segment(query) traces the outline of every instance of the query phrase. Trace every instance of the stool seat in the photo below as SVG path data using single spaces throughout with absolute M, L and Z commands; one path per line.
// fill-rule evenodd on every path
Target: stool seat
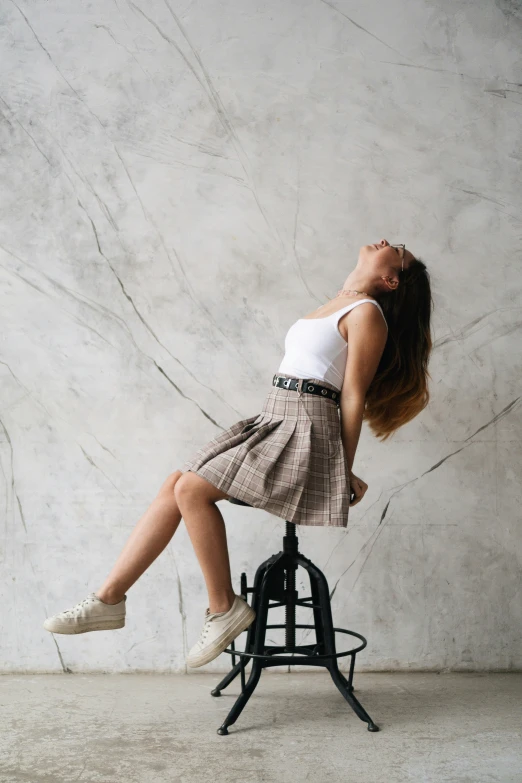
M 244 501 L 234 498 L 230 497 L 228 499 L 230 503 L 241 505 L 250 507 L 254 507 L 252 505 Z
M 224 721 L 217 731 L 221 735 L 227 735 L 229 726 L 235 723 L 253 692 L 260 678 L 263 668 L 280 665 L 293 666 L 297 665 L 320 666 L 327 668 L 336 686 L 359 718 L 366 723 L 369 731 L 379 731 L 378 727 L 353 694 L 353 678 L 356 654 L 367 646 L 367 640 L 358 632 L 333 627 L 330 594 L 326 577 L 311 561 L 298 551 L 298 541 L 295 524 L 287 521 L 282 550 L 259 565 L 255 574 L 253 586 L 248 588 L 246 573 L 241 574 L 241 596 L 248 602 L 248 593 L 252 594 L 251 606 L 256 612 L 255 619 L 246 631 L 245 650 L 235 649 L 235 641 L 224 651 L 232 656 L 232 668 L 210 693 L 217 698 L 239 673 L 241 677 L 241 692 Z M 304 568 L 309 575 L 311 596 L 300 597 L 296 585 L 296 572 L 298 567 Z M 346 651 L 336 652 L 335 632 L 356 637 L 362 643 Z M 275 628 L 285 628 L 285 644 L 266 644 L 266 631 Z M 313 610 L 314 625 L 296 623 L 296 609 L 299 605 Z M 315 642 L 296 645 L 296 629 L 311 629 L 315 631 Z M 269 609 L 285 606 L 285 623 L 275 625 L 268 622 Z M 337 659 L 344 656 L 351 656 L 349 675 L 345 677 L 338 667 Z M 250 503 L 229 497 L 230 502 L 252 508 Z M 248 682 L 245 676 L 245 669 L 250 660 L 252 664 Z

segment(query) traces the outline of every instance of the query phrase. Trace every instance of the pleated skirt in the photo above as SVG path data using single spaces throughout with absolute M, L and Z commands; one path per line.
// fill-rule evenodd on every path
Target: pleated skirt
M 191 471 L 201 476 L 228 495 L 298 525 L 344 527 L 348 525 L 350 490 L 347 461 L 341 438 L 340 411 L 334 400 L 307 393 L 270 386 L 259 413 L 234 423 L 196 451 L 181 467 L 182 472 Z M 332 389 L 337 387 L 320 379 L 307 379 Z M 278 376 L 293 377 L 278 371 Z

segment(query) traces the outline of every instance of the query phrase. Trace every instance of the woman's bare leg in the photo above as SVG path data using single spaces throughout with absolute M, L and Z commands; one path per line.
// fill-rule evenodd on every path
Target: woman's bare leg
M 216 505 L 217 500 L 226 499 L 228 496 L 196 473 L 187 471 L 176 484 L 174 493 L 206 582 L 208 592 L 210 613 L 227 611 L 231 608 L 235 595 L 232 584 L 225 524 L 223 517 Z
M 136 525 L 112 569 L 102 586 L 96 591 L 96 595 L 105 603 L 114 604 L 122 600 L 127 591 L 166 547 L 179 526 L 181 515 L 174 491 L 178 479 L 183 475 L 182 471 L 176 471 L 166 479 L 152 503 Z

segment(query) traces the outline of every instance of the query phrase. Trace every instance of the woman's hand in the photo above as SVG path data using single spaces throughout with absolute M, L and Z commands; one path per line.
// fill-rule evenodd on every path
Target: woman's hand
M 363 480 L 358 477 L 350 470 L 349 475 L 350 490 L 351 494 L 354 494 L 354 498 L 350 502 L 349 506 L 351 507 L 357 504 L 364 496 L 368 488 L 368 486 Z

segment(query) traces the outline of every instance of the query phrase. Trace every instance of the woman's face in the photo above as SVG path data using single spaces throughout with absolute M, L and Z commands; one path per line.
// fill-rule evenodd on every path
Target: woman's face
M 385 239 L 381 239 L 378 243 L 362 246 L 359 253 L 359 262 L 366 263 L 371 263 L 379 274 L 384 273 L 389 274 L 394 272 L 398 274 L 402 268 L 407 269 L 408 265 L 413 261 L 415 257 L 408 249 L 391 247 L 389 242 Z

